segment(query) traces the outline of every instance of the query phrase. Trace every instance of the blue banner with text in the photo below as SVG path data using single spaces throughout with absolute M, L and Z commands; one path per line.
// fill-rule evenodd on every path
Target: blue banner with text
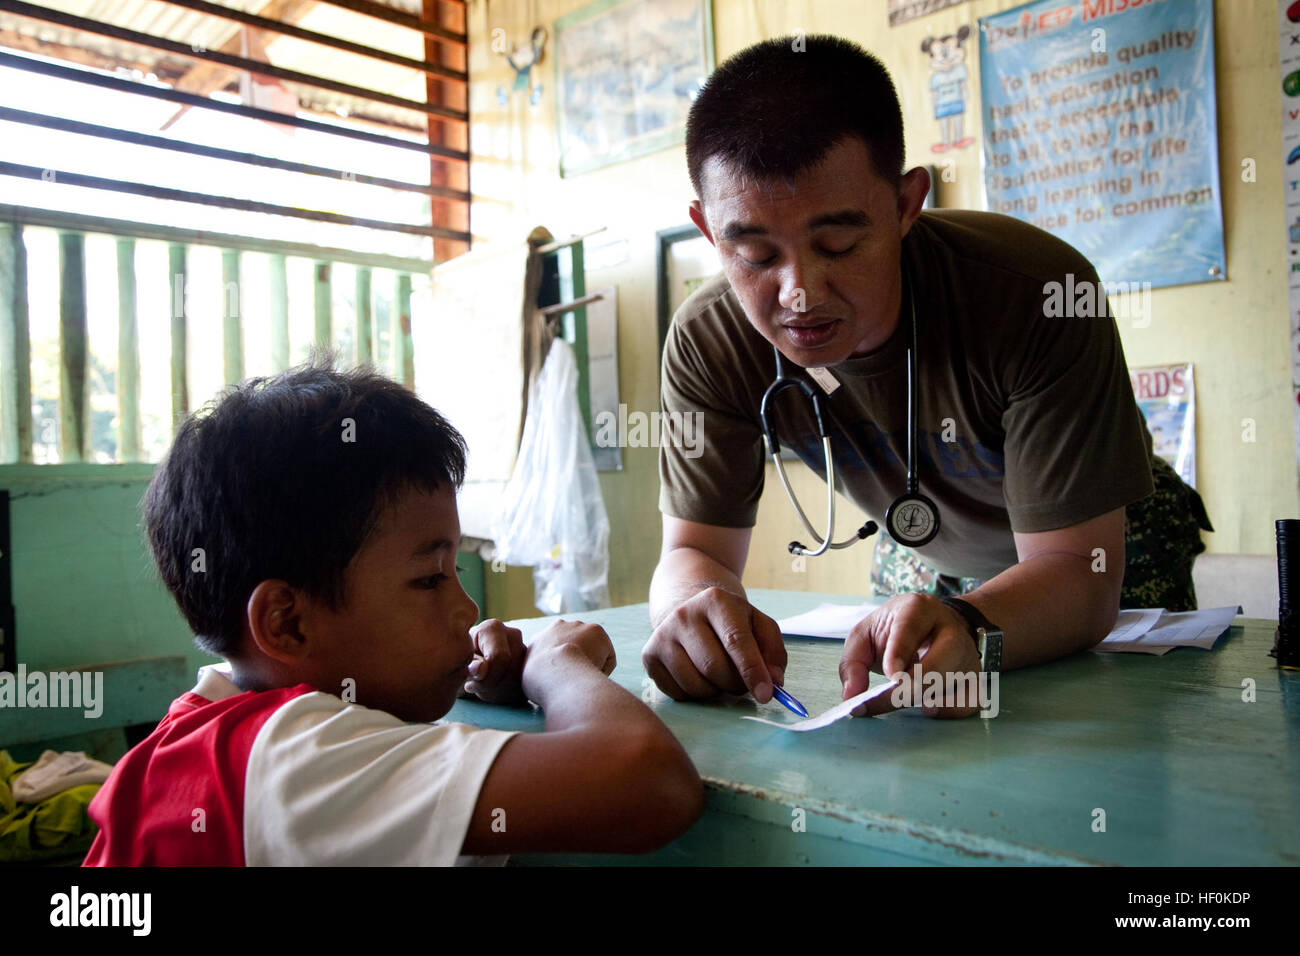
M 986 208 L 1038 225 L 1079 249 L 1093 262 L 1105 286 L 1167 286 L 1226 279 L 1218 160 L 1212 0 L 1042 0 L 979 20 Z

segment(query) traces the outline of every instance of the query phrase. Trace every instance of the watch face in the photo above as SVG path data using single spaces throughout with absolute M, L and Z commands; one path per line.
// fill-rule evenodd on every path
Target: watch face
M 927 543 L 934 538 L 938 531 L 939 525 L 937 508 L 929 499 L 922 495 L 906 495 L 897 499 L 887 512 L 886 522 L 890 535 L 897 541 L 905 545 L 918 546 Z

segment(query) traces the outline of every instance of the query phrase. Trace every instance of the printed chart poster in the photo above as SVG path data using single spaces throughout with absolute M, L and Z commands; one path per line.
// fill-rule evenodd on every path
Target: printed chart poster
M 1166 366 L 1134 368 L 1129 370 L 1133 391 L 1152 436 L 1154 453 L 1174 468 L 1186 484 L 1195 488 L 1195 420 L 1193 368 L 1191 363 Z
M 562 177 L 574 175 L 681 143 L 691 102 L 712 70 L 713 45 L 710 3 L 700 0 L 599 0 L 556 20 L 557 117 Z
M 979 20 L 987 208 L 1036 224 L 1075 246 L 1093 262 L 1108 291 L 1186 284 L 1226 279 L 1219 183 L 1214 65 L 1213 0 L 1044 0 Z

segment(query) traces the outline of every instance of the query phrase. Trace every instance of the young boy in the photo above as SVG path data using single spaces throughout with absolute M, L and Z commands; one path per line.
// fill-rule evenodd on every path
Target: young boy
M 466 469 L 464 440 L 440 415 L 403 387 L 373 373 L 311 365 L 239 386 L 182 425 L 143 502 L 144 521 L 159 570 L 202 647 L 228 662 L 202 668 L 196 688 L 176 700 L 156 730 L 122 759 L 89 808 L 100 829 L 85 865 L 174 865 L 451 864 L 472 856 L 545 851 L 639 852 L 662 846 L 688 828 L 703 810 L 702 784 L 685 751 L 649 709 L 607 677 L 615 665 L 614 647 L 599 626 L 558 621 L 525 649 L 519 631 L 490 620 L 470 632 L 479 610 L 459 584 L 455 562 L 460 536 L 455 496 Z M 460 691 L 493 702 L 536 701 L 546 712 L 546 732 L 521 734 L 431 722 L 446 714 Z

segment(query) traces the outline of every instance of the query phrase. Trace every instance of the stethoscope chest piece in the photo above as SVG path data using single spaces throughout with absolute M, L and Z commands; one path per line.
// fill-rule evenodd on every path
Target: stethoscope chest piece
M 934 502 L 925 495 L 918 493 L 908 493 L 896 499 L 886 512 L 886 527 L 890 536 L 897 542 L 910 547 L 918 547 L 927 544 L 937 535 L 940 526 L 938 510 Z
M 869 521 L 853 536 L 841 542 L 833 542 L 835 506 L 835 470 L 830 438 L 826 423 L 830 416 L 823 412 L 822 396 L 803 380 L 784 375 L 781 351 L 773 345 L 776 367 L 776 378 L 766 390 L 760 403 L 760 418 L 766 447 L 787 496 L 806 528 L 819 544 L 817 550 L 810 550 L 798 542 L 791 542 L 788 549 L 793 554 L 801 556 L 817 556 L 832 548 L 843 548 L 876 532 L 876 522 Z M 827 530 L 824 538 L 817 534 L 794 495 L 780 457 L 780 444 L 769 416 L 770 407 L 778 393 L 791 387 L 803 393 L 812 404 L 822 448 L 827 488 Z M 897 543 L 918 548 L 932 541 L 939 532 L 940 524 L 937 504 L 919 491 L 916 465 L 919 405 L 917 360 L 918 330 L 910 280 L 904 269 L 904 285 L 910 313 L 911 344 L 907 351 L 908 413 L 907 479 L 905 491 L 886 511 L 886 526 L 889 534 Z

